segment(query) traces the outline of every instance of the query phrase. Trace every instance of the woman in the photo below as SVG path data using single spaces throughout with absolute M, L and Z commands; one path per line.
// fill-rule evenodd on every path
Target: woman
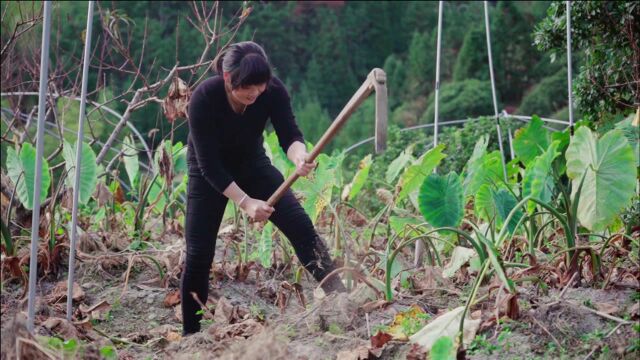
M 272 123 L 281 146 L 289 158 L 296 166 L 296 172 L 301 176 L 307 176 L 316 163 L 305 163 L 307 152 L 302 133 L 296 125 L 288 93 L 281 81 L 273 75 L 264 49 L 254 42 L 241 42 L 232 45 L 216 57 L 214 65 L 218 75 L 210 78 L 201 83 L 192 95 L 189 106 L 188 164 L 189 168 L 188 199 L 185 230 L 187 248 L 186 263 L 181 279 L 181 292 L 184 335 L 199 331 L 201 315 L 197 314 L 200 307 L 190 293 L 195 292 L 203 305 L 207 302 L 209 274 L 214 256 L 216 237 L 229 198 L 250 217 L 257 221 L 269 220 L 280 229 L 292 244 L 300 261 L 316 280 L 320 281 L 335 268 L 327 249 L 313 227 L 312 222 L 290 190 L 272 207 L 265 202 L 284 180 L 282 175 L 271 163 L 264 150 L 262 133 L 269 118 Z M 345 290 L 339 278 L 332 276 L 322 287 L 327 292 Z

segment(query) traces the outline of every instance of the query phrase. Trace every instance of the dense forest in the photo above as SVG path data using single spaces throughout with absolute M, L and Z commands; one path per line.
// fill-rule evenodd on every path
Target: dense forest
M 299 122 L 308 140 L 315 142 L 346 103 L 373 67 L 380 67 L 386 71 L 389 79 L 390 123 L 404 127 L 433 121 L 433 90 L 435 73 L 437 2 L 340 2 L 250 2 L 251 13 L 235 35 L 235 41 L 254 40 L 265 47 L 277 75 L 288 85 Z M 553 59 L 534 45 L 533 30 L 546 13 L 549 2 L 495 2 L 490 8 L 495 74 L 500 109 L 506 109 L 511 113 L 566 118 L 566 62 L 562 54 Z M 447 2 L 444 6 L 442 45 L 442 88 L 440 118 L 449 120 L 493 114 L 492 108 L 482 3 L 470 2 Z M 127 31 L 134 60 L 142 55 L 141 72 L 171 68 L 175 63 L 192 64 L 198 59 L 204 46 L 197 29 L 187 21 L 192 9 L 184 2 L 166 2 L 160 7 L 147 2 L 112 2 L 99 3 L 101 11 L 109 11 Z M 79 41 L 85 25 L 85 9 L 73 3 L 58 3 L 54 9 L 54 26 L 52 43 L 56 45 L 52 67 L 65 66 L 73 59 L 80 59 L 82 50 Z M 105 96 L 121 93 L 131 85 L 132 76 L 107 69 L 91 72 L 90 89 L 101 89 Z M 341 148 L 371 136 L 374 123 L 359 116 L 331 145 L 331 149 Z M 149 106 L 133 114 L 133 121 L 142 133 L 163 126 L 160 106 Z M 221 3 L 224 22 L 242 11 L 243 3 L 230 1 Z M 177 130 L 176 138 L 185 140 L 186 130 L 184 126 Z M 360 115 L 371 113 L 372 103 L 365 103 Z M 94 32 L 94 42 L 100 38 L 100 32 Z M 213 59 L 217 49 L 211 49 L 209 56 Z M 116 108 L 124 109 L 123 103 Z
M 315 143 L 373 67 L 382 67 L 388 76 L 390 125 L 400 128 L 433 122 L 437 17 L 437 2 L 344 2 L 340 1 L 290 2 L 252 2 L 226 1 L 221 3 L 221 22 L 227 24 L 242 13 L 244 20 L 236 31 L 225 34 L 207 56 L 211 60 L 225 41 L 232 37 L 234 41 L 253 40 L 264 46 L 277 75 L 288 85 L 297 118 L 307 140 Z M 498 108 L 511 114 L 532 115 L 568 120 L 566 76 L 566 55 L 556 35 L 544 37 L 544 33 L 558 30 L 541 21 L 548 15 L 562 21 L 562 7 L 545 2 L 501 2 L 490 2 L 490 19 Z M 440 121 L 470 118 L 493 114 L 482 2 L 445 2 L 442 41 Z M 152 6 L 150 2 L 111 2 L 98 3 L 99 10 L 108 16 L 93 21 L 109 21 L 126 37 L 132 58 L 139 62 L 139 71 L 157 77 L 160 70 L 169 69 L 175 64 L 191 64 L 197 62 L 205 45 L 199 30 L 189 21 L 193 8 L 182 2 L 163 2 L 163 6 Z M 61 2 L 54 7 L 52 68 L 69 69 L 64 79 L 78 79 L 78 69 L 71 68 L 81 57 L 85 9 L 73 3 Z M 108 99 L 143 82 L 129 73 L 95 64 L 89 84 L 98 99 Z M 326 151 L 341 149 L 373 135 L 373 103 L 370 99 Z M 169 132 L 159 105 L 152 104 L 132 113 L 132 121 L 142 134 L 152 134 L 147 140 L 155 146 Z M 575 119 L 579 119 L 583 105 L 599 101 L 598 95 L 578 93 Z M 29 88 L 29 81 L 17 82 L 18 76 L 3 82 L 3 91 Z M 584 64 L 585 45 L 573 52 L 574 72 L 578 72 Z M 633 14 L 637 9 L 622 5 L 609 10 L 614 14 Z M 188 128 L 182 124 L 175 127 L 175 138 L 184 142 Z M 103 139 L 108 135 L 106 128 L 97 124 L 93 135 Z M 609 28 L 586 27 L 582 32 L 618 30 L 606 23 Z M 611 108 L 597 116 L 602 122 L 616 114 Z M 124 64 L 121 57 L 110 55 L 112 64 Z M 122 114 L 125 103 L 117 102 L 111 105 Z M 107 34 L 95 31 L 94 44 Z M 95 47 L 94 59 L 106 50 Z M 622 115 L 633 112 L 633 106 L 628 104 Z M 76 112 L 69 110 L 61 116 L 75 117 Z M 30 40 L 36 41 L 38 34 L 32 31 Z M 582 11 L 589 14 L 589 4 Z M 623 48 L 629 48 L 622 39 Z

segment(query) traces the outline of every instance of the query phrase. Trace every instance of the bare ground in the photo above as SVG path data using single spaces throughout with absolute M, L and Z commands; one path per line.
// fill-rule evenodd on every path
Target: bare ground
M 465 303 L 464 290 L 451 284 L 413 296 L 402 296 L 393 303 L 374 309 L 365 315 L 362 305 L 375 299 L 375 293 L 362 284 L 350 294 L 331 295 L 320 299 L 313 295 L 317 284 L 304 275 L 301 282 L 303 299 L 285 286 L 293 283 L 292 271 L 263 270 L 258 274 L 252 270 L 245 281 L 237 281 L 226 276 L 219 279 L 223 267 L 228 275 L 234 267 L 220 264 L 224 251 L 220 240 L 216 257 L 218 270 L 211 281 L 208 306 L 215 309 L 212 319 L 205 319 L 200 333 L 182 338 L 178 303 L 164 304 L 179 287 L 175 277 L 164 286 L 158 279 L 158 272 L 151 266 L 138 263 L 133 266 L 125 288 L 122 274 L 126 273 L 126 262 L 114 265 L 108 271 L 97 269 L 94 262 L 80 262 L 77 271 L 77 282 L 84 294 L 75 304 L 74 319 L 87 319 L 88 315 L 77 310 L 81 304 L 86 308 L 104 301 L 108 303 L 90 324 L 66 327 L 63 320 L 57 327 L 45 321 L 50 318 L 65 318 L 65 300 L 50 299 L 57 283 L 66 279 L 65 275 L 44 277 L 38 284 L 39 301 L 37 305 L 36 334 L 47 336 L 77 336 L 81 341 L 78 358 L 100 358 L 100 349 L 109 345 L 115 346 L 118 359 L 355 359 L 353 350 L 371 347 L 370 336 L 378 325 L 389 324 L 396 313 L 416 304 L 432 316 Z M 520 316 L 516 321 L 503 317 L 497 325 L 487 320 L 466 355 L 470 359 L 597 359 L 638 358 L 638 349 L 630 353 L 630 346 L 637 345 L 638 331 L 632 324 L 621 323 L 620 319 L 630 319 L 638 325 L 637 303 L 638 295 L 636 290 L 569 288 L 560 296 L 560 290 L 552 290 L 543 295 L 531 286 L 519 288 Z M 16 359 L 16 339 L 21 339 L 21 358 L 47 358 L 41 349 L 47 349 L 25 332 L 26 301 L 19 300 L 24 288 L 16 282 L 6 282 L 2 290 L 2 359 Z M 383 359 L 419 358 L 407 342 L 390 341 L 376 355 Z M 477 306 L 485 320 L 491 316 L 495 304 L 488 301 Z

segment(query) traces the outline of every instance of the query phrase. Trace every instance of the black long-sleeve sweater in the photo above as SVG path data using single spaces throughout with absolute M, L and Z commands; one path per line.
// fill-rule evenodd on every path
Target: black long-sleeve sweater
M 295 121 L 289 95 L 283 83 L 278 78 L 273 77 L 265 90 L 252 105 L 247 106 L 243 114 L 235 113 L 229 103 L 225 89 L 223 77 L 218 75 L 210 78 L 201 83 L 191 96 L 188 113 L 189 134 L 188 139 L 188 161 L 190 173 L 194 171 L 201 173 L 210 184 L 221 193 L 234 181 L 228 168 L 235 162 L 242 161 L 264 150 L 262 134 L 269 118 L 276 132 L 280 145 L 285 152 L 293 142 L 300 141 L 304 143 L 303 136 Z

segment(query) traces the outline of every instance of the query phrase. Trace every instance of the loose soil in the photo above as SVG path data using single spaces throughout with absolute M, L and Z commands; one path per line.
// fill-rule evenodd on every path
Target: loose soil
M 84 309 L 105 300 L 108 304 L 96 320 L 81 326 L 64 326 L 64 320 L 56 328 L 45 322 L 51 318 L 65 318 L 65 299 L 55 302 L 50 297 L 57 283 L 66 281 L 66 274 L 43 277 L 37 286 L 38 296 L 35 334 L 45 336 L 78 335 L 83 353 L 79 358 L 100 358 L 99 351 L 103 346 L 114 345 L 119 359 L 358 359 L 353 350 L 370 347 L 370 337 L 379 325 L 388 325 L 397 313 L 415 304 L 432 316 L 464 304 L 468 290 L 447 282 L 417 295 L 399 296 L 393 303 L 374 309 L 365 315 L 361 306 L 376 299 L 374 292 L 361 283 L 349 294 L 332 294 L 321 299 L 315 292 L 317 283 L 304 274 L 301 280 L 301 297 L 292 290 L 293 272 L 289 269 L 251 271 L 244 282 L 221 275 L 223 269 L 232 276 L 235 264 L 229 263 L 230 252 L 219 240 L 214 270 L 210 284 L 208 307 L 216 307 L 214 319 L 204 320 L 201 333 L 181 337 L 180 304 L 165 304 L 178 289 L 177 272 L 164 284 L 158 280 L 158 272 L 152 264 L 134 263 L 125 288 L 124 278 L 127 268 L 127 258 L 111 262 L 108 268 L 98 266 L 99 261 L 78 261 L 76 280 L 85 296 L 74 304 L 74 322 L 87 317 L 78 310 L 81 303 Z M 520 313 L 517 320 L 502 317 L 498 323 L 489 321 L 495 310 L 495 301 L 486 301 L 473 308 L 481 311 L 484 324 L 466 355 L 469 359 L 593 359 L 636 358 L 638 351 L 629 354 L 629 347 L 637 343 L 638 334 L 633 325 L 623 324 L 601 315 L 607 313 L 616 318 L 633 319 L 637 327 L 637 290 L 617 289 L 568 288 L 560 299 L 560 289 L 551 289 L 544 295 L 530 285 L 518 288 Z M 14 280 L 3 284 L 1 299 L 2 311 L 2 359 L 16 359 L 16 339 L 33 339 L 26 330 L 26 301 L 20 300 L 24 288 Z M 420 358 L 407 342 L 389 341 L 377 355 L 382 359 Z M 180 262 L 183 240 L 175 236 L 164 241 L 173 251 L 173 261 Z M 21 358 L 48 358 L 34 345 L 28 344 L 21 347 Z M 434 270 L 426 267 L 425 275 Z

